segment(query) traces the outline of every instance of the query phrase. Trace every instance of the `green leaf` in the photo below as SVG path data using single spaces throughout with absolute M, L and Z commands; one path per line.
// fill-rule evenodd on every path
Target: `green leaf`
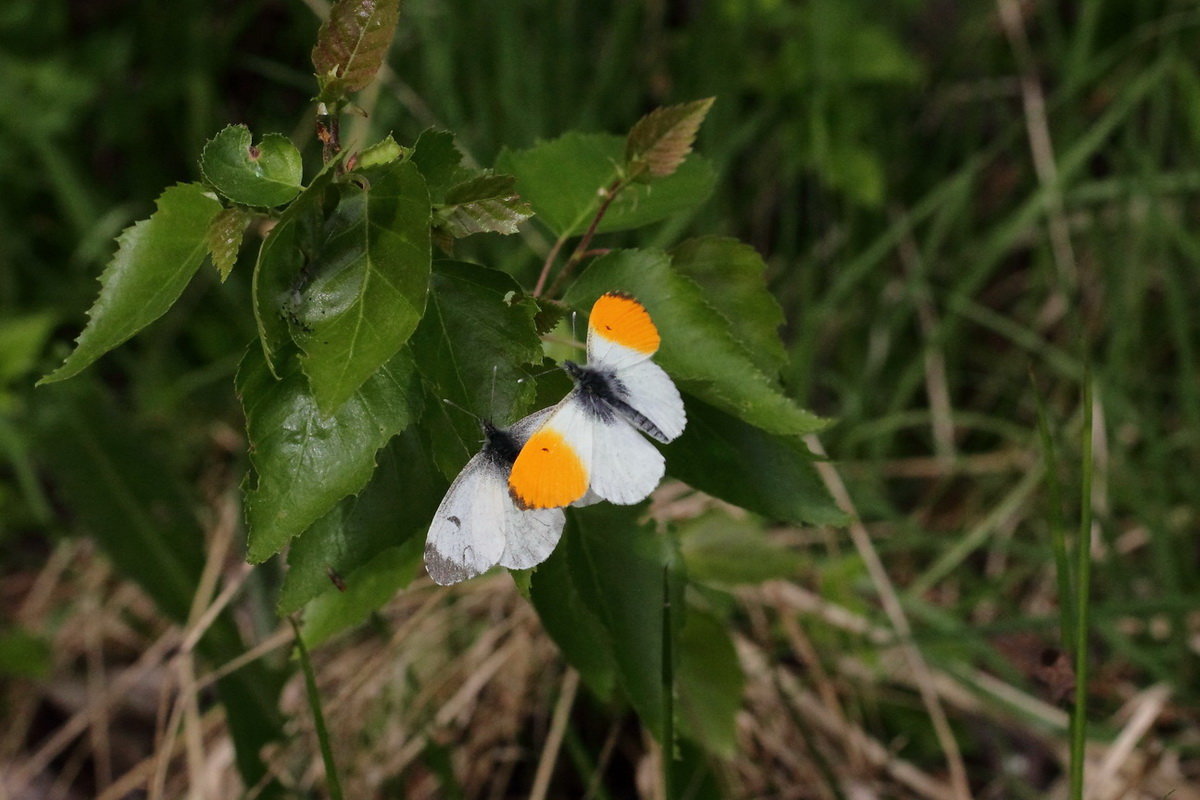
M 236 262 L 246 227 L 251 216 L 240 208 L 230 208 L 224 210 L 216 216 L 210 225 L 207 234 L 207 243 L 212 260 L 223 282 L 227 279 Z
M 319 99 L 325 102 L 335 101 L 347 94 L 365 88 L 374 78 L 382 64 L 392 40 L 399 16 L 399 0 L 337 0 L 330 9 L 329 17 L 321 27 L 311 56 L 320 88 Z
M 52 665 L 52 653 L 50 645 L 46 640 L 21 629 L 0 629 L 0 676 L 15 678 L 35 679 L 43 677 L 48 673 Z
M 716 98 L 710 98 L 656 109 L 639 120 L 631 130 L 626 141 L 625 160 L 631 174 L 636 174 L 646 169 L 652 177 L 661 178 L 673 174 L 691 151 L 698 129 Z
M 354 392 L 335 414 L 322 413 L 306 381 L 294 365 L 277 381 L 271 374 L 258 348 L 250 347 L 239 368 L 236 384 L 245 411 L 252 464 L 258 478 L 247 494 L 247 516 L 249 524 L 249 561 L 260 562 L 270 557 L 327 512 L 342 498 L 363 488 L 375 468 L 375 454 L 393 436 L 406 428 L 419 414 L 420 394 L 411 357 L 407 352 L 399 353 Z
M 729 624 L 695 608 L 689 608 L 679 639 L 677 676 L 679 720 L 683 735 L 699 743 L 706 751 L 731 760 L 736 754 L 736 715 L 740 709 L 745 680 L 729 631 Z
M 395 162 L 353 174 L 360 179 L 340 186 L 341 197 L 327 224 L 316 262 L 294 310 L 295 324 L 291 335 L 302 351 L 301 362 L 321 409 L 334 411 L 407 342 L 423 314 L 430 275 L 430 203 L 423 179 L 412 162 Z
M 424 436 L 413 425 L 395 438 L 379 453 L 379 464 L 366 487 L 358 495 L 344 498 L 331 510 L 302 533 L 294 542 L 288 554 L 288 567 L 278 603 L 281 616 L 296 611 L 314 598 L 334 589 L 328 571 L 341 575 L 349 591 L 357 581 L 357 571 L 389 548 L 412 541 L 421 553 L 426 530 L 448 485 L 430 459 L 430 447 Z
M 713 583 L 725 585 L 758 584 L 768 580 L 793 578 L 805 559 L 799 554 L 769 539 L 760 520 L 756 518 L 735 519 L 724 513 L 713 512 L 681 524 L 678 534 L 680 548 L 689 578 L 696 583 Z
M 364 149 L 358 155 L 356 168 L 361 169 L 385 165 L 411 153 L 410 149 L 400 146 L 389 132 L 383 139 Z
M 581 596 L 600 620 L 607 634 L 619 681 L 646 728 L 662 743 L 666 730 L 666 711 L 669 701 L 663 687 L 665 640 L 663 626 L 667 571 L 677 568 L 669 540 L 636 521 L 644 510 L 640 507 L 628 507 L 601 504 L 582 509 L 572 509 L 571 515 L 575 517 L 577 534 L 567 538 L 570 569 Z
M 516 176 L 518 193 L 530 203 L 536 215 L 558 235 L 579 235 L 586 230 L 602 202 L 602 192 L 623 175 L 625 142 L 622 137 L 603 134 L 569 133 L 557 139 L 540 143 L 527 150 L 502 152 L 497 162 L 497 169 Z M 597 227 L 597 232 L 610 232 L 635 228 L 664 219 L 698 205 L 711 193 L 715 180 L 714 172 L 708 162 L 698 155 L 692 155 L 671 175 L 648 184 L 634 183 L 620 192 Z
M 779 335 L 779 328 L 784 324 L 784 316 L 780 306 L 768 290 L 765 279 L 766 266 L 757 251 L 749 245 L 732 238 L 707 236 L 685 241 L 671 251 L 672 263 L 676 271 L 689 278 L 700 287 L 706 300 L 722 315 L 733 335 L 746 353 L 764 373 L 775 378 L 788 360 Z
M 886 182 L 882 160 L 876 152 L 854 142 L 834 142 L 827 148 L 823 158 L 816 159 L 815 166 L 818 173 L 829 185 L 842 191 L 851 199 L 867 207 L 878 207 L 884 202 Z
M 370 614 L 383 606 L 400 590 L 407 587 L 416 576 L 423 557 L 423 541 L 418 537 L 412 537 L 399 546 L 386 548 L 369 562 L 345 578 L 346 591 L 329 590 L 316 597 L 309 603 L 304 616 L 303 637 L 308 646 L 316 647 L 338 633 L 362 624 Z
M 515 177 L 508 175 L 484 174 L 471 179 L 452 188 L 446 193 L 444 205 L 437 210 L 437 220 L 453 237 L 462 238 L 476 233 L 493 232 L 509 235 L 517 232 L 519 225 L 533 214 L 532 209 L 528 203 L 522 200 L 515 190 Z
M 229 125 L 206 143 L 201 155 L 201 171 L 205 178 L 223 195 L 236 203 L 252 206 L 271 207 L 282 205 L 290 201 L 300 192 L 303 168 L 300 152 L 288 138 L 280 134 L 266 134 L 257 145 L 253 145 L 251 133 L 245 125 Z
M 447 131 L 431 128 L 421 133 L 413 147 L 412 160 L 425 178 L 433 203 L 444 203 L 446 193 L 452 188 L 475 177 L 478 173 L 462 167 L 462 154 L 457 148 L 454 135 Z
M 10 316 L 0 320 L 0 386 L 23 376 L 33 369 L 53 330 L 56 320 L 52 314 L 44 312 Z
M 323 206 L 326 192 L 344 155 L 343 150 L 318 173 L 297 199 L 288 206 L 261 246 L 252 278 L 253 307 L 265 358 L 273 374 L 278 374 L 280 354 L 292 344 L 291 327 L 300 325 L 296 312 L 302 298 L 301 290 L 311 275 L 319 258 L 324 217 Z
M 594 694 L 605 700 L 612 696 L 616 683 L 616 666 L 608 634 L 602 622 L 585 601 L 571 569 L 568 542 L 580 536 L 573 513 L 568 513 L 562 540 L 550 557 L 532 572 L 530 594 L 543 626 L 562 652 L 565 659 L 579 672 L 581 677 Z
M 538 308 L 535 302 L 524 296 L 519 285 L 507 274 L 470 263 L 438 261 L 431 285 L 432 289 L 426 313 L 411 342 L 418 368 L 438 402 L 430 407 L 425 419 L 435 437 L 434 454 L 446 475 L 452 477 L 479 448 L 480 429 L 477 421 L 440 401 L 449 400 L 482 418 L 508 425 L 530 408 L 536 386 L 521 366 L 541 362 L 542 348 L 534 323 Z
M 803 524 L 845 525 L 846 518 L 830 498 L 812 464 L 816 459 L 798 438 L 771 434 L 684 393 L 688 423 L 683 435 L 664 448 L 668 473 L 696 488 L 772 520 Z
M 705 299 L 697 284 L 673 270 L 668 255 L 656 250 L 616 251 L 593 262 L 565 294 L 567 303 L 586 311 L 602 293 L 621 289 L 637 297 L 652 315 L 663 341 L 656 359 L 676 380 L 684 381 L 690 392 L 754 425 L 777 434 L 806 434 L 823 428 L 828 422 L 799 407 L 783 393 L 776 381 L 764 374 L 734 337 L 729 324 Z
M 201 184 L 180 184 L 167 189 L 157 200 L 157 210 L 148 218 L 126 229 L 118 238 L 118 250 L 100 277 L 101 289 L 99 297 L 88 313 L 88 324 L 77 340 L 75 349 L 58 369 L 40 380 L 39 384 L 60 381 L 74 376 L 102 355 L 125 341 L 166 312 L 178 298 L 207 255 L 208 249 L 206 238 L 209 225 L 221 209 L 221 203 Z

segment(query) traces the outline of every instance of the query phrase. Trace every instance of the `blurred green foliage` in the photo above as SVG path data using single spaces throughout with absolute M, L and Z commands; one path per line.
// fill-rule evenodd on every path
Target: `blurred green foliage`
M 1045 498 L 1032 489 L 1014 501 L 1013 525 L 986 515 L 1012 497 L 1022 465 L 951 472 L 935 480 L 897 479 L 879 464 L 935 454 L 970 465 L 1038 448 L 1029 370 L 1037 374 L 1065 452 L 1074 453 L 1083 353 L 1091 355 L 1105 439 L 1095 501 L 1102 545 L 1093 600 L 1099 648 L 1149 680 L 1169 680 L 1192 706 L 1199 701 L 1186 615 L 1200 602 L 1200 568 L 1195 557 L 1200 444 L 1200 79 L 1200 14 L 1186 2 L 1050 2 L 1027 5 L 1033 62 L 1017 59 L 991 4 L 841 0 L 658 3 L 411 0 L 404 9 L 388 72 L 360 98 L 369 115 L 347 127 L 352 147 L 391 132 L 406 144 L 431 124 L 453 129 L 472 160 L 489 165 L 503 148 L 521 149 L 569 130 L 616 131 L 659 103 L 716 95 L 698 145 L 718 171 L 713 199 L 698 212 L 657 226 L 647 242 L 669 248 L 685 234 L 736 235 L 761 251 L 787 321 L 788 384 L 801 405 L 841 421 L 824 438 L 835 459 L 856 463 L 852 489 L 864 517 L 884 523 L 892 534 L 878 544 L 899 579 L 932 589 L 953 582 L 934 611 L 927 596 L 906 596 L 923 640 L 982 651 L 989 632 L 1054 624 L 1016 614 L 987 626 L 971 622 L 981 606 L 1015 609 L 1051 561 Z M 11 0 L 0 7 L 0 303 L 0 565 L 11 570 L 37 564 L 47 540 L 77 530 L 100 534 L 49 448 L 73 399 L 31 384 L 70 349 L 118 231 L 147 213 L 164 186 L 199 177 L 196 162 L 204 142 L 229 122 L 291 133 L 312 172 L 320 151 L 311 134 L 312 80 L 306 65 L 319 20 L 301 3 L 119 0 Z M 242 262 L 223 286 L 207 272 L 162 321 L 76 379 L 108 399 L 91 410 L 148 438 L 189 505 L 197 500 L 196 474 L 229 455 L 212 449 L 213 420 L 241 425 L 231 383 L 241 347 L 253 338 L 247 264 Z M 1040 181 L 1030 151 L 1020 74 L 1042 85 L 1059 183 Z M 539 266 L 522 243 L 490 240 L 461 247 L 531 282 Z M 858 565 L 822 554 L 818 568 L 833 595 L 853 606 L 863 581 Z M 1169 622 L 1165 640 L 1115 624 L 1130 612 Z M 951 577 L 941 574 L 942 557 L 969 532 Z M 1055 250 L 1047 229 L 1063 224 L 1070 248 Z M 1005 558 L 1008 570 L 983 578 L 984 558 Z M 935 423 L 949 416 L 952 437 L 939 439 Z

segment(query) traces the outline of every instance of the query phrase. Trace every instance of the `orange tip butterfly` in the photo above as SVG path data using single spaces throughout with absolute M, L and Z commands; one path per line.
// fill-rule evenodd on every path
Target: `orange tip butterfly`
M 507 486 L 510 469 L 522 446 L 549 417 L 553 409 L 547 408 L 525 417 L 505 431 L 484 421 L 485 442 L 480 452 L 471 458 L 447 491 L 431 523 L 425 548 L 425 563 L 431 578 L 439 585 L 454 584 L 485 572 L 497 564 L 513 569 L 527 569 L 540 563 L 548 557 L 560 539 L 565 519 L 562 508 L 523 510 L 515 505 Z
M 626 293 L 610 292 L 598 298 L 589 315 L 586 365 L 565 361 L 562 365 L 575 382 L 574 388 L 550 413 L 542 426 L 525 443 L 512 466 L 507 485 L 518 507 L 529 509 L 549 509 L 568 505 L 584 498 L 584 504 L 601 499 L 628 506 L 647 497 L 664 475 L 664 457 L 641 433 L 667 444 L 681 434 L 687 422 L 680 394 L 667 374 L 649 358 L 659 349 L 660 336 L 644 305 Z

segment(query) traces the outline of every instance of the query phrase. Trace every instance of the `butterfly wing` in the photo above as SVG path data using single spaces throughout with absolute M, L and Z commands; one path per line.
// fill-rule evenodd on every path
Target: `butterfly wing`
M 529 414 L 510 426 L 508 432 L 518 446 L 522 446 L 534 432 L 540 428 L 559 407 L 551 406 Z
M 624 400 L 636 414 L 626 414 L 629 422 L 654 438 L 664 443 L 672 441 L 682 433 L 686 424 L 686 414 L 681 397 L 674 383 L 664 370 L 652 361 L 646 360 L 626 367 L 616 372 L 614 376 L 624 390 Z
M 509 490 L 518 507 L 525 509 L 545 509 L 566 506 L 583 496 L 587 492 L 596 419 L 589 414 L 580 400 L 578 390 L 573 390 L 549 415 L 541 426 L 531 434 L 517 456 L 508 479 Z
M 499 560 L 499 565 L 513 569 L 528 569 L 541 563 L 548 558 L 560 540 L 565 521 L 565 514 L 561 508 L 521 510 L 506 493 L 505 536 L 505 548 Z
M 527 569 L 546 561 L 560 540 L 566 514 L 559 508 L 521 510 L 511 499 L 506 488 L 505 547 L 499 563 L 503 566 L 513 569 Z M 510 434 L 518 446 L 524 445 L 533 434 L 542 427 L 557 408 L 549 407 L 524 417 L 509 429 Z
M 608 293 L 596 300 L 589 318 L 588 343 L 588 367 L 611 374 L 624 390 L 623 396 L 630 409 L 618 409 L 632 425 L 664 443 L 679 437 L 686 423 L 686 415 L 678 390 L 664 371 L 649 359 L 661 345 L 658 331 L 645 307 L 635 299 L 622 293 Z
M 617 369 L 649 359 L 659 348 L 660 336 L 649 314 L 641 303 L 631 296 L 621 293 L 606 293 L 596 301 L 590 313 L 587 342 L 588 365 L 608 369 Z
M 594 436 L 589 494 L 593 494 L 616 504 L 629 505 L 641 501 L 655 489 L 663 476 L 665 469 L 663 455 L 621 416 L 614 415 L 609 423 L 599 423 Z
M 453 584 L 481 574 L 497 564 L 505 550 L 505 535 L 508 524 L 508 507 L 512 505 L 508 497 L 504 469 L 488 454 L 482 451 L 470 460 L 448 490 L 435 515 L 428 534 L 425 550 L 425 562 L 431 578 L 440 585 Z

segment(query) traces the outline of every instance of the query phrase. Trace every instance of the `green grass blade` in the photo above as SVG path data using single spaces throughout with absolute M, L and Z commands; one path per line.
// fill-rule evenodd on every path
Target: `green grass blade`
M 673 578 L 670 565 L 663 565 L 662 632 L 662 677 L 663 719 L 662 762 L 664 786 L 664 797 L 668 800 L 675 798 L 674 790 L 673 769 L 675 758 L 674 695 L 675 688 L 674 657 L 675 634 L 672 617 L 672 588 Z
M 1083 388 L 1082 473 L 1080 527 L 1076 545 L 1076 607 L 1077 613 L 1074 648 L 1076 679 L 1074 703 L 1071 716 L 1070 769 L 1069 774 L 1071 800 L 1083 800 L 1087 719 L 1086 715 L 1088 668 L 1089 594 L 1091 566 L 1090 547 L 1092 518 L 1091 501 L 1093 470 L 1093 435 L 1092 378 L 1090 364 L 1086 360 Z
M 1062 489 L 1057 470 L 1058 462 L 1053 439 L 1049 428 L 1048 415 L 1032 370 L 1029 374 L 1037 409 L 1038 428 L 1045 466 L 1045 475 L 1050 507 L 1050 533 L 1056 568 L 1056 578 L 1060 610 L 1060 640 L 1065 651 L 1070 651 L 1069 643 L 1074 641 L 1074 630 L 1077 620 L 1074 604 L 1072 572 L 1066 542 L 1062 500 Z

